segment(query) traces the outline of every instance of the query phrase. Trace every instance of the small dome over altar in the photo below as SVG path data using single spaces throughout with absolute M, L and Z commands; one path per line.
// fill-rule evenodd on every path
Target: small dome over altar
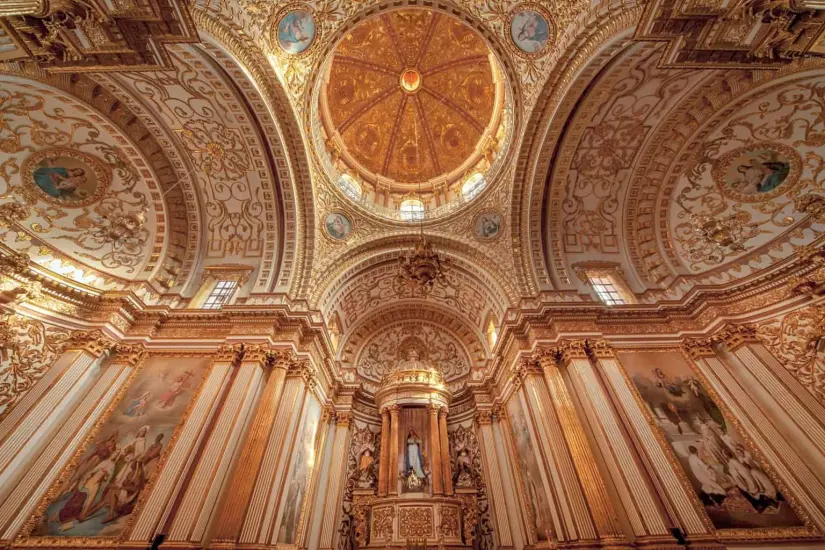
M 393 405 L 425 405 L 429 404 L 443 406 L 449 405 L 452 395 L 448 388 L 442 371 L 436 364 L 427 360 L 424 350 L 424 344 L 416 339 L 410 339 L 399 346 L 399 360 L 383 378 L 379 388 L 375 395 L 376 404 L 381 408 Z

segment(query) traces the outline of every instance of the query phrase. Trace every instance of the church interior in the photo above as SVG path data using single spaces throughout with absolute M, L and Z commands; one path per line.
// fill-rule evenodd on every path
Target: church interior
M 825 0 L 1 0 L 0 5 L 0 549 L 240 550 L 825 549 Z

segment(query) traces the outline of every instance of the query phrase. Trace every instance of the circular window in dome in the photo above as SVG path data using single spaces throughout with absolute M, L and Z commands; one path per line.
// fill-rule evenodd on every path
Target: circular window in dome
M 361 187 L 357 180 L 348 174 L 342 174 L 338 180 L 338 186 L 347 196 L 356 201 L 360 200 L 362 193 Z
M 399 215 L 402 220 L 407 221 L 420 221 L 424 219 L 424 205 L 422 201 L 415 199 L 409 199 L 402 202 L 399 209 Z
M 475 173 L 466 180 L 462 186 L 461 193 L 465 200 L 471 200 L 477 196 L 486 186 L 487 182 L 485 176 L 481 173 Z

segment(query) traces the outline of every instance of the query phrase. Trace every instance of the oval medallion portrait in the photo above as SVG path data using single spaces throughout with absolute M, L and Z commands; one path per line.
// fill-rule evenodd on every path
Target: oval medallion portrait
M 496 238 L 501 234 L 502 225 L 501 216 L 496 212 L 483 212 L 475 217 L 473 224 L 474 233 L 476 237 L 482 240 L 491 240 Z
M 524 4 L 514 10 L 510 18 L 509 32 L 512 40 L 518 52 L 531 57 L 542 55 L 552 37 L 553 29 L 548 17 L 538 5 Z
M 352 224 L 350 220 L 345 214 L 338 212 L 332 212 L 327 214 L 325 221 L 325 229 L 328 236 L 335 240 L 342 241 L 348 238 L 352 231 Z
M 86 206 L 99 200 L 109 186 L 109 173 L 102 163 L 90 155 L 73 150 L 61 148 L 56 148 L 36 152 L 24 161 L 22 172 L 25 187 L 33 192 L 37 197 L 53 204 L 75 207 Z
M 715 182 L 723 194 L 742 202 L 760 202 L 772 199 L 784 193 L 798 181 L 803 163 L 797 153 L 789 147 L 778 143 L 763 142 L 735 149 L 722 156 L 716 164 L 712 174 Z
M 300 54 L 306 51 L 313 43 L 316 35 L 316 29 L 314 17 L 311 12 L 305 9 L 297 9 L 287 12 L 283 15 L 278 23 L 277 30 L 277 40 L 279 45 L 286 53 L 294 55 Z

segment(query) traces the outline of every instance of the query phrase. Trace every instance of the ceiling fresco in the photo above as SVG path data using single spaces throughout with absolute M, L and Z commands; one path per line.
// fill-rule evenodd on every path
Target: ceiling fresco
M 78 282 L 101 288 L 123 288 L 128 281 L 147 279 L 158 265 L 164 246 L 167 216 L 154 173 L 131 140 L 95 111 L 68 95 L 27 80 L 9 76 L 0 76 L 0 195 L 6 208 L 15 203 L 21 209 L 20 230 L 3 232 L 3 242 L 11 249 L 28 254 L 36 264 Z
M 341 153 L 357 174 L 374 182 L 387 180 L 404 184 L 413 184 L 441 178 L 450 179 L 451 173 L 474 166 L 481 157 L 485 147 L 492 148 L 502 104 L 494 78 L 495 62 L 485 44 L 475 31 L 454 18 L 431 11 L 418 9 L 393 11 L 362 23 L 349 32 L 335 48 L 326 81 L 321 108 L 328 131 L 341 146 Z

